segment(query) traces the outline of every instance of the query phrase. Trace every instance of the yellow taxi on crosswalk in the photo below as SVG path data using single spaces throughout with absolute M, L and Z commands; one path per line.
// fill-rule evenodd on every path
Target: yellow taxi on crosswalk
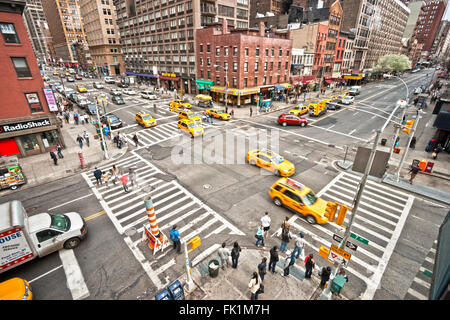
M 146 128 L 151 127 L 153 127 L 157 125 L 157 121 L 148 113 L 144 111 L 143 111 L 136 113 L 136 120 L 138 123 Z
M 192 138 L 198 136 L 200 136 L 204 134 L 204 129 L 195 122 L 193 120 L 187 119 L 180 119 L 177 123 L 177 128 L 178 128 L 187 133 L 191 135 Z
M 264 149 L 255 149 L 248 152 L 246 160 L 249 164 L 257 166 L 265 169 L 272 172 L 276 175 L 283 176 L 292 176 L 295 172 L 295 168 L 292 163 L 276 153 L 270 150 Z
M 176 99 L 169 102 L 169 107 L 170 111 L 176 111 L 186 109 L 191 109 L 192 107 L 190 103 L 184 102 L 184 101 L 180 99 Z
M 328 218 L 325 216 L 327 208 L 328 202 L 316 196 L 311 189 L 292 179 L 283 177 L 273 184 L 269 192 L 270 197 L 272 198 L 275 205 L 280 206 L 285 206 L 303 215 L 308 223 L 313 224 L 315 223 L 320 224 L 324 224 L 328 222 Z
M 308 113 L 309 107 L 302 104 L 300 104 L 289 110 L 289 114 L 292 114 L 298 116 Z
M 210 109 L 206 109 L 205 112 L 207 115 L 223 120 L 229 120 L 232 118 L 230 114 L 223 112 L 225 111 L 217 108 L 212 108 Z
M 340 94 L 337 96 L 337 99 L 342 99 L 350 95 L 349 94 L 348 92 L 345 92 Z
M 83 93 L 87 92 L 87 90 L 85 86 L 81 85 L 77 85 L 76 88 L 78 92 Z
M 202 123 L 202 119 L 201 116 L 197 113 L 193 112 L 189 110 L 183 110 L 178 113 L 178 118 L 181 119 L 186 119 L 191 120 L 195 122 L 199 125 L 203 124 Z

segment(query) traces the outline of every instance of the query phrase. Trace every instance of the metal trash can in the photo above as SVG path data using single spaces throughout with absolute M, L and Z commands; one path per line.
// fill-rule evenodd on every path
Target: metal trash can
M 382 140 L 381 138 L 381 145 L 384 146 L 386 145 L 387 139 L 383 138 Z
M 346 282 L 346 279 L 340 275 L 336 275 L 336 277 L 332 280 L 330 288 L 330 291 L 334 294 L 339 295 L 341 292 Z
M 175 300 L 185 300 L 184 290 L 182 285 L 180 281 L 178 280 L 175 281 L 169 285 L 167 289 L 168 289 L 174 301 Z
M 214 260 L 209 261 L 208 263 L 208 267 L 209 275 L 213 278 L 217 277 L 219 272 L 219 267 L 220 265 L 218 260 L 212 259 Z
M 166 289 L 163 289 L 162 291 L 158 293 L 155 297 L 155 300 L 173 300 L 171 293 Z

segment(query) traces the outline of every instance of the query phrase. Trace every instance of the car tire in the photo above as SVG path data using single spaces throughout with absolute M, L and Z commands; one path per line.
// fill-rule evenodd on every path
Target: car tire
M 64 248 L 67 249 L 73 249 L 77 247 L 81 241 L 80 238 L 76 237 L 72 238 L 71 238 L 64 243 Z
M 275 175 L 281 177 L 281 173 L 277 168 L 274 172 Z
M 282 126 L 285 127 L 287 126 L 287 123 L 286 122 L 282 122 Z
M 305 219 L 306 219 L 306 221 L 310 224 L 316 224 L 317 222 L 314 216 L 310 215 L 307 215 Z
M 304 123 L 303 121 L 300 125 L 301 127 L 305 127 L 306 125 L 305 121 Z
M 282 205 L 282 201 L 277 197 L 276 197 L 272 199 L 274 200 L 273 201 L 276 206 L 281 207 Z
M 256 166 L 256 162 L 254 160 L 250 160 L 249 163 L 251 165 Z

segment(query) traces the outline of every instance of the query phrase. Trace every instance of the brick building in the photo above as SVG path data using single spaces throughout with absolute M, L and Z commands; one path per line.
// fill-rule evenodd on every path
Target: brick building
M 328 33 L 326 38 L 326 42 L 324 60 L 324 75 L 328 76 L 332 76 L 336 50 L 336 47 L 339 35 L 342 19 L 343 12 L 339 0 L 336 0 L 331 4 L 329 8 L 328 23 Z
M 0 75 L 0 99 L 2 103 L 0 110 L 0 152 L 2 156 L 14 154 L 21 156 L 27 156 L 47 152 L 58 144 L 64 145 L 56 116 L 50 111 L 56 111 L 53 93 L 45 90 L 40 72 L 22 17 L 25 4 L 25 0 L 0 0 L 0 66 L 2 71 Z
M 197 54 L 196 61 L 197 74 L 198 78 L 197 83 L 205 83 L 209 82 L 211 94 L 216 101 L 224 101 L 225 92 L 228 91 L 228 102 L 235 105 L 256 104 L 257 93 L 261 93 L 263 97 L 269 97 L 278 88 L 284 84 L 288 86 L 292 49 L 292 41 L 288 39 L 287 32 L 266 32 L 262 22 L 258 29 L 235 29 L 225 21 L 221 24 L 216 24 L 203 29 L 196 30 L 196 50 Z

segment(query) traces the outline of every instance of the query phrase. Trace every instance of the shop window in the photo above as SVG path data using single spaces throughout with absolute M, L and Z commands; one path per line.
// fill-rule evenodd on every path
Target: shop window
M 35 136 L 35 135 L 31 134 L 33 135 L 29 135 L 21 136 L 20 138 L 22 145 L 25 151 L 29 151 L 38 150 L 40 149 L 38 142 Z
M 57 134 L 56 130 L 52 130 L 50 131 L 42 132 L 41 135 L 42 141 L 45 147 L 47 148 L 53 145 L 58 145 L 59 143 L 58 135 Z

